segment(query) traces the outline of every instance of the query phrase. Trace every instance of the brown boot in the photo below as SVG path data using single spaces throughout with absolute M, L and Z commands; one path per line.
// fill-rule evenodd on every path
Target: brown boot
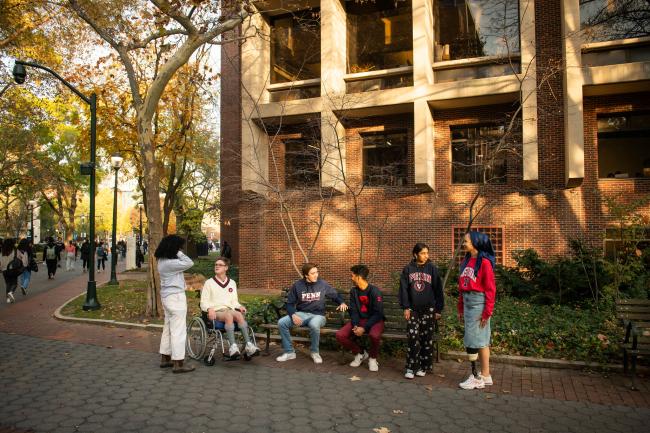
M 169 368 L 173 366 L 173 364 L 171 360 L 171 356 L 162 354 L 161 357 L 161 358 L 160 368 Z
M 173 373 L 185 373 L 189 372 L 194 371 L 195 368 L 190 366 L 184 366 L 184 361 L 182 360 L 174 360 L 173 363 Z

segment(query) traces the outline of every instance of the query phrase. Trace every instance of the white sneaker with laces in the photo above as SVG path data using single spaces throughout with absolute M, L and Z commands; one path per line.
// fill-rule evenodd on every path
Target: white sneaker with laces
M 369 367 L 369 371 L 373 372 L 377 372 L 378 370 L 378 364 L 377 359 L 373 358 L 369 358 L 368 367 Z
M 15 302 L 15 298 L 12 292 L 9 292 L 7 295 L 7 303 L 13 303 Z
M 359 367 L 362 363 L 364 361 L 369 358 L 368 357 L 368 353 L 364 351 L 365 352 L 355 355 L 355 356 L 354 360 L 348 364 L 352 367 Z
M 412 370 L 407 370 L 404 376 L 404 377 L 408 379 L 412 379 L 414 378 L 414 374 Z
M 465 381 L 459 384 L 460 388 L 468 390 L 473 389 L 481 389 L 485 387 L 485 384 L 482 378 L 477 378 L 473 375 L 470 375 L 468 379 Z
M 247 355 L 252 356 L 258 355 L 260 351 L 260 349 L 251 342 L 247 342 L 249 343 L 246 343 L 245 350 Z
M 311 357 L 313 360 L 315 364 L 320 364 L 323 362 L 321 357 L 319 353 L 313 352 L 315 353 L 311 353 Z
M 484 385 L 489 386 L 493 385 L 493 381 L 491 375 L 487 376 L 480 375 L 480 378 L 483 380 L 484 384 Z
M 229 351 L 229 356 L 232 357 L 241 353 L 237 344 L 234 344 L 230 346 Z
M 414 374 L 419 377 L 423 377 L 426 376 L 426 371 L 422 370 L 419 370 Z
M 276 361 L 280 362 L 284 362 L 290 360 L 292 360 L 296 358 L 296 356 L 295 352 L 286 352 L 288 353 L 284 353 L 276 358 Z

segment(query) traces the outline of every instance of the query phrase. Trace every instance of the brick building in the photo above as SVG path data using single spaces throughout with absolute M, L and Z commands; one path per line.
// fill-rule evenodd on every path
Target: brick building
M 284 287 L 297 277 L 292 261 L 299 266 L 306 256 L 320 265 L 323 278 L 347 288 L 349 266 L 360 261 L 371 266 L 371 279 L 385 287 L 408 260 L 414 242 L 429 243 L 434 260 L 448 259 L 467 224 L 471 200 L 478 195 L 474 210 L 481 209 L 473 225 L 491 234 L 501 263 L 510 264 L 512 250 L 535 247 L 544 257 L 567 253 L 569 240 L 576 238 L 602 249 L 611 220 L 604 202 L 606 195 L 630 201 L 650 195 L 650 37 L 623 18 L 612 20 L 613 0 L 599 0 L 580 6 L 579 0 L 409 0 L 362 2 L 338 0 L 270 1 L 257 3 L 258 12 L 238 31 L 236 41 L 222 46 L 222 238 L 231 242 L 240 271 L 240 286 L 273 289 Z M 647 205 L 641 212 L 650 215 Z

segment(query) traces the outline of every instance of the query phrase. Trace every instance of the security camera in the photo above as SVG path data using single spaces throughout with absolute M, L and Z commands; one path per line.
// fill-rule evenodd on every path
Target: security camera
M 13 69 L 13 73 L 14 79 L 17 84 L 22 84 L 25 82 L 26 76 L 26 68 L 21 64 L 16 63 Z

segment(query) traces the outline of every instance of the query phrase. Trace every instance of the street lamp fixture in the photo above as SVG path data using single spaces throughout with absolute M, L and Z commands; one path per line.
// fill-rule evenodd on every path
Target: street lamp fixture
M 119 285 L 116 275 L 117 255 L 116 232 L 117 210 L 117 198 L 118 176 L 118 172 L 122 165 L 123 159 L 119 153 L 114 153 L 111 157 L 111 164 L 115 172 L 114 191 L 113 216 L 112 227 L 111 257 L 111 273 L 109 285 Z
M 81 99 L 89 105 L 90 111 L 90 161 L 81 164 L 81 174 L 90 176 L 89 189 L 89 229 L 90 249 L 88 257 L 91 265 L 89 268 L 87 288 L 85 301 L 82 307 L 85 310 L 99 310 L 101 306 L 97 299 L 97 294 L 95 276 L 93 262 L 94 264 L 95 244 L 95 213 L 96 171 L 95 165 L 96 159 L 96 104 L 97 96 L 94 92 L 88 97 L 82 93 L 57 73 L 49 68 L 38 63 L 16 60 L 13 70 L 13 76 L 16 83 L 21 85 L 25 82 L 27 74 L 26 69 L 27 66 L 46 71 L 55 77 L 67 87 Z

